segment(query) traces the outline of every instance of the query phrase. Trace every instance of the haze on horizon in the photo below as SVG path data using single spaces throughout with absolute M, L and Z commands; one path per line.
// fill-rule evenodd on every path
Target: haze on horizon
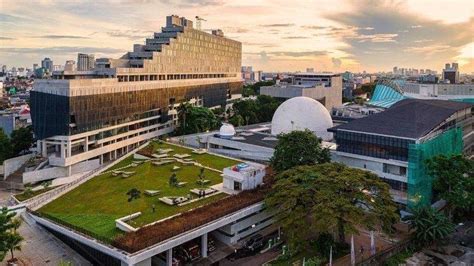
M 64 64 L 67 59 L 76 60 L 77 52 L 94 53 L 97 57 L 108 57 L 117 58 L 131 50 L 134 43 L 141 43 L 164 25 L 166 15 L 175 14 L 192 19 L 197 15 L 206 19 L 202 26 L 205 30 L 221 28 L 227 37 L 240 41 L 243 45 L 242 65 L 253 65 L 255 70 L 272 71 L 300 71 L 310 67 L 318 71 L 391 71 L 394 66 L 410 68 L 428 68 L 440 72 L 445 63 L 459 62 L 462 74 L 474 72 L 474 2 L 469 0 L 415 0 L 411 1 L 395 0 L 294 0 L 290 1 L 272 0 L 182 0 L 62 1 L 46 0 L 40 1 L 0 0 L 0 63 L 9 66 L 22 66 L 31 68 L 33 63 L 39 63 L 45 57 L 53 58 L 55 64 Z

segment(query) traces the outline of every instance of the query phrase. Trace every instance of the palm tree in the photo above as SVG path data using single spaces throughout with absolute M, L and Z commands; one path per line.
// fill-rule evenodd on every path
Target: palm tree
M 21 249 L 21 242 L 23 241 L 23 237 L 21 237 L 18 233 L 14 232 L 10 232 L 5 236 L 4 241 L 5 247 L 10 251 L 11 257 L 10 261 L 15 261 L 14 252 L 16 250 L 20 251 Z
M 182 128 L 181 133 L 185 134 L 186 130 L 186 117 L 190 110 L 192 106 L 188 102 L 184 102 L 179 105 L 177 110 L 178 112 L 178 121 L 183 124 L 181 124 L 178 126 Z
M 402 220 L 408 221 L 410 225 L 410 228 L 416 230 L 415 235 L 417 241 L 421 244 L 430 244 L 436 241 L 444 238 L 454 231 L 454 226 L 444 214 L 428 206 L 425 207 L 421 207 L 413 210 L 411 215 L 407 216 Z

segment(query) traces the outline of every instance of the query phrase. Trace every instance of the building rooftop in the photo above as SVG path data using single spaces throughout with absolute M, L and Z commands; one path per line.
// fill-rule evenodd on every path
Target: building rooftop
M 473 104 L 450 101 L 436 100 L 405 99 L 398 102 L 385 111 L 352 121 L 349 123 L 340 125 L 329 129 L 329 131 L 334 132 L 338 130 L 352 131 L 393 136 L 406 138 L 417 139 L 423 137 L 456 112 L 473 106 Z
M 276 146 L 277 142 L 277 141 L 276 137 L 270 134 L 257 132 L 245 131 L 239 131 L 234 137 L 230 138 L 230 140 L 253 145 L 270 148 L 274 148 Z

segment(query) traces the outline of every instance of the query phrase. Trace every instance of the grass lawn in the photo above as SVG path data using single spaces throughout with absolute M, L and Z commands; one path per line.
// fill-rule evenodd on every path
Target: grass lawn
M 136 171 L 134 175 L 128 178 L 123 178 L 119 176 L 114 177 L 111 173 L 105 174 L 95 177 L 40 209 L 39 212 L 46 214 L 110 240 L 122 232 L 115 227 L 115 219 L 137 212 L 142 212 L 141 216 L 129 222 L 133 226 L 141 226 L 202 205 L 226 196 L 225 194 L 220 194 L 179 207 L 166 205 L 158 200 L 159 197 L 168 196 L 185 196 L 190 194 L 189 190 L 200 186 L 196 184 L 200 168 L 195 166 L 186 166 L 176 162 L 167 165 L 153 166 L 150 161 L 133 168 L 127 168 L 123 171 Z M 237 161 L 207 154 L 200 155 L 192 154 L 191 150 L 166 143 L 161 143 L 154 142 L 154 148 L 170 148 L 174 150 L 170 155 L 177 153 L 186 153 L 191 155 L 195 160 L 203 165 L 220 170 L 225 167 L 238 163 Z M 185 187 L 178 188 L 169 186 L 169 178 L 175 165 L 181 167 L 177 172 L 178 182 L 189 182 Z M 210 186 L 223 182 L 220 173 L 205 169 L 205 178 L 211 181 Z M 140 198 L 129 202 L 126 193 L 132 188 L 138 188 L 142 193 Z M 143 194 L 144 190 L 160 190 L 161 192 L 158 196 L 150 197 Z M 132 156 L 119 163 L 117 168 L 128 165 L 133 160 Z M 155 212 L 151 212 L 153 203 L 156 208 Z
M 28 194 L 29 193 L 25 194 L 24 192 L 19 194 L 14 195 L 16 199 L 20 201 L 24 201 L 31 198 L 36 196 L 53 189 L 57 187 L 46 187 L 48 188 L 44 188 L 34 191 L 32 191 Z

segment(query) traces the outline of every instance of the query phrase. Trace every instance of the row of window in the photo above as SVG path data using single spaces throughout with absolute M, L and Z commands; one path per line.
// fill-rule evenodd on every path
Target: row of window
M 224 74 L 183 74 L 149 75 L 123 75 L 117 76 L 119 82 L 126 82 L 145 81 L 168 80 L 174 80 L 195 79 L 218 78 L 236 77 L 237 73 L 228 73 Z
M 408 148 L 409 144 L 415 141 L 410 140 L 381 136 L 341 131 L 336 131 L 335 137 L 338 151 L 378 158 L 399 160 L 404 161 L 408 161 Z

